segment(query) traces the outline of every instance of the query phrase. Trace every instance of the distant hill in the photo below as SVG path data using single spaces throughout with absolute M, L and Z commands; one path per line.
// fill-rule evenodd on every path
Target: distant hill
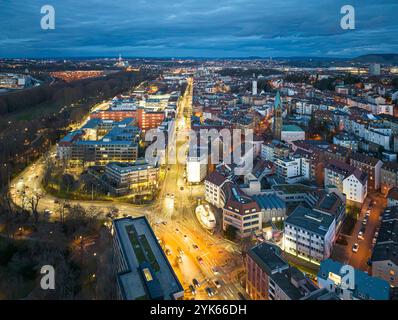
M 398 64 L 398 54 L 367 54 L 369 55 L 364 55 L 357 57 L 353 59 L 352 60 L 356 62 L 367 63 L 371 63 L 392 64 Z

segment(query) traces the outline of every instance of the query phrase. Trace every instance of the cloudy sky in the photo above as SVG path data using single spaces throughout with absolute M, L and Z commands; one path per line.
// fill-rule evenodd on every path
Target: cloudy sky
M 398 0 L 177 0 L 0 0 L 0 57 L 22 57 L 117 56 L 120 52 L 123 56 L 152 57 L 234 57 L 259 56 L 263 57 L 314 56 L 349 57 L 372 53 L 398 53 Z M 352 4 L 356 11 L 356 30 L 342 30 L 340 26 L 340 8 L 346 4 Z M 55 30 L 44 30 L 40 29 L 41 7 L 48 4 L 55 8 Z

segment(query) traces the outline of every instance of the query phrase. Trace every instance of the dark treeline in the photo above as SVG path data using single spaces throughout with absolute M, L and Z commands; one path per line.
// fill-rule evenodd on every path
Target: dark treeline
M 87 79 L 68 84 L 63 84 L 52 86 L 40 87 L 0 97 L 3 102 L 2 114 L 8 114 L 13 111 L 29 111 L 44 105 L 49 106 L 41 114 L 28 120 L 8 120 L 13 117 L 3 117 L 0 121 L 0 187 L 6 186 L 12 177 L 22 170 L 27 165 L 44 153 L 66 133 L 70 124 L 80 121 L 89 111 L 93 104 L 103 101 L 129 89 L 143 81 L 152 79 L 157 76 L 152 72 L 143 71 L 138 73 L 122 72 L 98 79 Z
M 95 96 L 102 93 L 104 97 L 108 97 L 118 93 L 122 90 L 128 89 L 134 79 L 139 75 L 129 72 L 119 72 L 99 78 L 91 79 L 85 79 L 69 83 L 58 82 L 53 85 L 47 84 L 18 92 L 14 92 L 0 96 L 0 114 L 4 114 L 26 110 L 45 104 L 51 105 L 55 107 L 59 107 L 75 103 L 84 98 Z

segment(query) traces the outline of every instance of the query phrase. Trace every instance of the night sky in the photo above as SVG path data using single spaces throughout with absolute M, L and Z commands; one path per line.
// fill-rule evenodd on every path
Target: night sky
M 109 56 L 150 57 L 246 57 L 251 56 L 270 57 L 312 56 L 317 57 L 349 57 L 374 53 L 398 53 L 398 0 L 199 0 L 55 0 L 0 0 L 0 57 L 70 57 Z M 340 29 L 340 8 L 347 3 L 353 5 L 356 10 L 356 30 L 347 30 Z M 47 4 L 54 5 L 56 16 L 56 30 L 44 30 L 40 29 L 41 7 Z

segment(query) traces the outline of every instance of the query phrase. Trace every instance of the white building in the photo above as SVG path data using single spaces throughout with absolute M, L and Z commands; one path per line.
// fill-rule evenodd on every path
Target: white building
M 331 215 L 300 206 L 298 206 L 286 219 L 284 223 L 284 250 L 289 253 L 308 261 L 318 264 L 323 260 L 328 258 L 331 254 L 333 245 L 335 238 L 335 218 Z
M 325 187 L 334 186 L 342 193 L 346 196 L 346 199 L 354 202 L 363 203 L 367 195 L 367 174 L 356 168 L 340 161 L 334 160 L 329 161 L 325 167 L 324 178 L 324 183 Z
M 299 182 L 303 180 L 309 180 L 310 176 L 310 164 L 308 159 L 299 157 L 289 157 L 287 158 L 279 158 L 275 159 L 276 172 L 277 176 L 281 179 L 286 183 L 290 184 Z
M 252 95 L 257 95 L 257 81 L 255 80 L 253 80 L 252 85 Z
M 229 179 L 217 171 L 215 171 L 213 172 L 207 176 L 204 182 L 205 186 L 205 200 L 218 208 L 222 208 L 224 206 L 225 202 L 225 198 L 223 194 L 222 187 L 228 180 Z
M 200 149 L 198 149 L 196 155 L 188 155 L 187 160 L 186 166 L 187 174 L 187 181 L 190 183 L 199 183 L 204 180 L 207 174 L 208 157 L 207 150 L 204 152 Z
M 290 144 L 294 141 L 301 140 L 305 140 L 305 131 L 296 125 L 283 125 L 281 133 L 281 140 L 286 142 Z

